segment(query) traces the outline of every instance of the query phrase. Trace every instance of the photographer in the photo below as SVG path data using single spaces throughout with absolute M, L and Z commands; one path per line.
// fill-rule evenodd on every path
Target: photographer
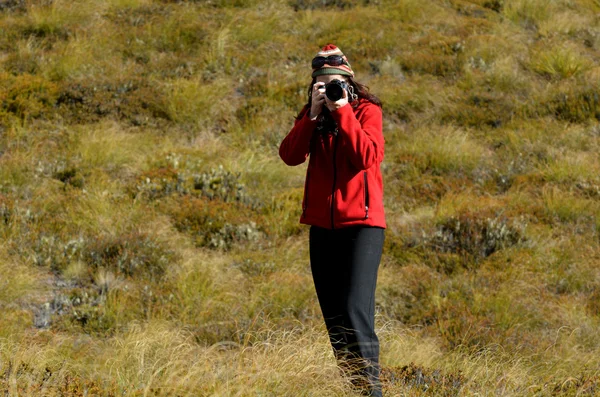
M 324 46 L 312 61 L 312 80 L 308 92 L 308 102 L 299 113 L 291 130 L 281 143 L 279 153 L 283 161 L 290 166 L 302 164 L 309 157 L 300 222 L 311 226 L 309 234 L 310 264 L 316 292 L 336 359 L 340 367 L 363 392 L 372 396 L 381 396 L 379 356 L 379 342 L 374 328 L 375 294 L 377 275 L 384 241 L 385 217 L 383 203 L 383 185 L 380 166 L 384 156 L 381 103 L 377 97 L 369 93 L 368 88 L 354 80 L 354 73 L 346 57 L 334 44 Z

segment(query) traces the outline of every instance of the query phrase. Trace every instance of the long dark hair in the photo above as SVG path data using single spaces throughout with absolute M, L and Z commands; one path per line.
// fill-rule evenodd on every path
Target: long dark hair
M 380 99 L 369 91 L 369 87 L 356 81 L 353 77 L 345 76 L 348 80 L 348 83 L 354 88 L 354 92 L 360 100 L 362 98 L 382 108 L 383 105 Z M 312 103 L 312 92 L 313 86 L 316 82 L 316 78 L 313 78 L 308 88 L 308 100 L 306 106 L 303 108 L 309 111 Z M 351 106 L 355 108 L 358 107 L 358 100 L 354 102 L 351 102 Z M 301 112 L 297 118 L 299 119 L 303 116 L 304 112 Z

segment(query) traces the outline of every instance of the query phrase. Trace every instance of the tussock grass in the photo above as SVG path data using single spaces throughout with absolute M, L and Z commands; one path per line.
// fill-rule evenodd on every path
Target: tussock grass
M 421 173 L 430 173 L 434 175 L 440 175 L 464 172 L 469 173 L 484 159 L 486 152 L 477 142 L 471 139 L 467 131 L 456 128 L 442 126 L 436 129 L 430 127 L 418 129 L 411 132 L 411 136 L 400 137 L 406 140 L 403 142 L 399 139 L 392 144 L 399 146 L 398 156 L 407 158 L 413 163 L 413 167 Z
M 583 57 L 574 49 L 568 47 L 563 48 L 553 46 L 549 49 L 540 51 L 531 55 L 531 67 L 533 71 L 547 77 L 555 79 L 562 79 L 576 76 L 586 71 L 591 65 L 589 60 Z
M 58 42 L 54 45 L 56 52 L 51 54 L 45 62 L 39 65 L 40 73 L 51 81 L 62 81 L 66 80 L 77 81 L 83 81 L 96 78 L 111 66 L 110 48 L 106 41 L 106 30 L 103 35 L 93 32 L 88 33 L 86 32 L 79 33 L 69 40 Z
M 33 36 L 26 39 L 17 38 L 11 43 L 6 45 L 11 45 L 14 49 L 6 58 L 5 62 L 3 62 L 3 69 L 6 71 L 16 73 L 27 73 L 31 74 L 36 73 L 40 67 L 39 57 L 40 59 L 40 50 L 43 44 L 38 42 Z M 8 31 L 11 27 L 10 25 L 7 29 Z
M 213 395 L 252 395 L 248 390 L 265 391 L 286 394 L 309 395 L 326 392 L 344 396 L 350 388 L 338 375 L 328 341 L 323 334 L 311 329 L 298 328 L 288 331 L 261 330 L 255 338 L 264 341 L 253 345 L 226 343 L 203 347 L 196 344 L 193 335 L 186 331 L 178 330 L 168 323 L 155 322 L 148 325 L 132 324 L 122 336 L 98 342 L 87 341 L 78 348 L 73 348 L 74 338 L 64 336 L 41 336 L 52 340 L 54 347 L 39 351 L 42 342 L 33 340 L 30 349 L 16 341 L 2 341 L 2 358 L 10 357 L 13 368 L 26 368 L 24 372 L 8 371 L 7 385 L 12 391 L 20 390 L 28 395 L 42 385 L 50 395 L 58 395 L 65 390 L 64 385 L 70 383 L 79 384 L 79 389 L 102 390 L 113 392 L 137 393 L 152 392 L 186 395 L 208 394 Z M 41 381 L 46 367 L 53 375 L 50 381 Z M 62 353 L 64 361 L 56 361 L 51 358 L 58 352 Z M 88 365 L 92 365 L 94 371 L 91 379 L 86 376 Z M 291 383 L 285 379 L 295 379 Z M 243 367 L 244 375 L 239 372 Z
M 4 260 L 0 263 L 0 267 L 3 277 L 0 286 L 0 301 L 5 310 L 11 311 L 15 309 L 10 303 L 16 303 L 23 297 L 36 291 L 43 288 L 40 281 L 38 273 L 16 259 L 10 256 L 7 248 L 3 246 L 0 249 Z
M 171 120 L 177 123 L 195 123 L 197 128 L 210 128 L 218 132 L 226 132 L 231 128 L 230 124 L 235 120 L 230 119 L 235 110 L 237 101 L 233 94 L 233 88 L 227 80 L 208 83 L 198 79 L 191 81 L 183 79 L 169 84 L 166 89 L 165 112 Z
M 598 173 L 598 161 L 597 157 L 588 152 L 568 152 L 564 154 L 557 154 L 551 157 L 547 164 L 547 168 L 543 173 L 545 180 L 561 183 L 568 183 L 588 181 L 596 181 Z
M 586 27 L 593 25 L 593 21 L 590 17 L 591 13 L 585 12 L 585 9 L 581 9 L 573 10 L 565 9 L 560 12 L 552 13 L 547 20 L 539 24 L 539 34 L 546 36 L 550 36 L 558 34 L 562 35 L 575 36 L 586 29 Z M 587 5 L 592 5 L 591 2 Z
M 549 217 L 563 222 L 576 221 L 580 219 L 591 218 L 595 218 L 600 210 L 596 201 L 587 199 L 579 198 L 571 194 L 566 193 L 554 188 L 544 189 L 542 198 Z
M 506 2 L 502 10 L 503 14 L 512 21 L 527 29 L 535 30 L 539 29 L 539 25 L 549 19 L 552 14 L 554 6 L 552 3 L 544 0 L 514 0 Z
M 75 127 L 70 133 L 78 137 L 78 143 L 75 150 L 78 155 L 80 164 L 83 168 L 102 169 L 109 173 L 120 175 L 143 168 L 146 157 L 153 153 L 155 146 L 160 138 L 163 151 L 169 151 L 169 142 L 157 136 L 151 132 L 148 133 L 124 130 L 119 124 L 112 122 L 104 122 L 89 128 Z

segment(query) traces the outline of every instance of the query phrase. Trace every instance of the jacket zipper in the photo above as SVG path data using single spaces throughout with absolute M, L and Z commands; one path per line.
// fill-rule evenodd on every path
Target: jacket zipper
M 337 139 L 337 133 L 334 133 L 334 138 L 333 143 L 334 141 L 333 154 L 333 182 L 332 186 L 331 207 L 331 229 L 334 229 L 334 218 L 335 196 L 335 191 L 337 172 L 336 161 Z
M 364 192 L 365 198 L 364 196 L 365 208 L 365 219 L 368 219 L 369 201 L 368 184 L 367 173 L 365 170 L 363 174 L 364 176 Z

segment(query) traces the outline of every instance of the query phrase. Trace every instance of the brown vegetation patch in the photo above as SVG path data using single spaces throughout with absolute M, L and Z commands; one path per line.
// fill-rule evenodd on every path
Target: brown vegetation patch
M 112 381 L 110 386 L 93 380 L 82 378 L 76 375 L 65 373 L 61 370 L 48 367 L 43 368 L 34 368 L 23 362 L 17 364 L 13 362 L 9 362 L 4 372 L 0 372 L 0 392 L 7 393 L 12 389 L 19 395 L 25 395 L 29 396 L 36 395 L 52 396 L 75 397 L 79 397 L 89 395 L 101 395 L 109 397 L 115 397 L 121 394 L 108 390 L 110 389 L 117 390 L 116 381 Z M 14 375 L 17 379 L 16 386 L 14 389 L 10 386 L 9 378 Z
M 288 3 L 295 11 L 305 10 L 326 9 L 347 9 L 352 8 L 358 5 L 366 5 L 371 1 L 369 0 L 354 1 L 348 0 L 289 0 Z
M 443 374 L 440 370 L 421 367 L 411 363 L 409 365 L 394 367 L 383 367 L 381 371 L 381 379 L 384 389 L 398 385 L 405 389 L 413 390 L 416 392 L 421 392 L 425 395 L 430 395 L 453 396 L 458 395 L 467 380 L 463 374 L 459 371 L 455 373 Z
M 13 215 L 14 208 L 14 203 L 12 199 L 0 193 L 0 223 L 7 225 L 11 222 L 11 219 Z
M 501 126 L 510 121 L 518 111 L 516 102 L 513 97 L 501 93 L 489 91 L 472 92 L 468 93 L 442 108 L 441 120 L 445 123 L 454 123 L 465 126 L 478 127 L 490 126 L 496 128 Z
M 558 396 L 597 396 L 600 391 L 600 376 L 596 374 L 582 374 L 570 377 L 560 380 L 553 380 L 537 387 L 532 387 L 528 389 L 528 392 L 535 393 L 543 393 L 543 395 Z
M 152 22 L 156 22 L 156 19 L 169 15 L 172 11 L 171 7 L 155 4 L 148 5 L 142 5 L 135 7 L 115 7 L 106 13 L 105 17 L 112 22 L 120 26 L 134 26 L 132 27 L 142 26 Z
M 422 175 L 420 178 L 411 181 L 401 179 L 395 180 L 392 187 L 392 183 L 388 183 L 389 189 L 386 185 L 387 192 L 398 192 L 394 203 L 401 206 L 404 211 L 411 211 L 417 208 L 429 205 L 435 205 L 442 197 L 451 192 L 458 192 L 467 190 L 473 186 L 473 182 L 466 177 L 458 177 Z
M 56 100 L 56 105 L 61 115 L 71 123 L 83 124 L 97 122 L 102 118 L 109 117 L 134 125 L 155 126 L 162 125 L 168 120 L 168 116 L 160 104 L 161 93 L 155 86 L 151 86 L 147 79 L 132 78 L 124 81 L 99 82 L 89 81 L 69 84 L 61 90 Z
M 211 199 L 182 196 L 170 205 L 165 205 L 165 210 L 173 219 L 175 228 L 190 235 L 197 246 L 227 250 L 240 243 L 251 243 L 258 244 L 265 238 L 264 229 L 261 225 L 261 217 L 251 211 L 245 206 L 234 203 L 228 203 L 218 199 Z
M 8 73 L 4 73 L 0 72 L 0 121 L 13 117 L 23 120 L 28 120 L 41 117 L 49 117 L 53 112 L 53 108 L 59 96 L 59 89 L 57 85 L 38 76 L 27 74 L 15 76 Z
M 417 266 L 409 264 L 398 270 L 398 281 L 393 283 L 381 285 L 378 289 L 380 297 L 378 303 L 379 306 L 386 317 L 398 320 L 405 324 L 417 324 L 425 326 L 431 325 L 435 323 L 437 314 L 433 297 L 439 289 L 441 281 L 441 276 L 427 266 Z
M 3 0 L 1 1 L 0 2 L 0 11 L 5 12 L 21 12 L 25 10 L 26 8 L 26 4 L 25 0 Z
M 77 188 L 83 188 L 85 181 L 85 177 L 80 170 L 76 167 L 71 167 L 57 172 L 52 176 L 65 184 L 65 188 L 67 185 Z
M 464 62 L 462 55 L 464 49 L 462 40 L 459 36 L 444 35 L 435 31 L 430 31 L 413 43 L 411 49 L 400 57 L 400 62 L 403 68 L 409 72 L 426 73 L 442 77 L 454 77 L 460 74 L 461 69 Z
M 587 121 L 591 119 L 600 120 L 600 88 L 596 85 L 587 83 L 576 86 L 570 86 L 551 95 L 550 98 L 545 100 L 543 104 L 551 115 L 555 116 L 557 119 L 577 123 Z
M 84 260 L 93 271 L 99 268 L 109 269 L 117 274 L 132 277 L 148 278 L 152 280 L 160 279 L 165 272 L 167 266 L 178 258 L 176 252 L 146 233 L 135 231 L 113 236 L 102 236 L 88 239 L 83 256 Z

